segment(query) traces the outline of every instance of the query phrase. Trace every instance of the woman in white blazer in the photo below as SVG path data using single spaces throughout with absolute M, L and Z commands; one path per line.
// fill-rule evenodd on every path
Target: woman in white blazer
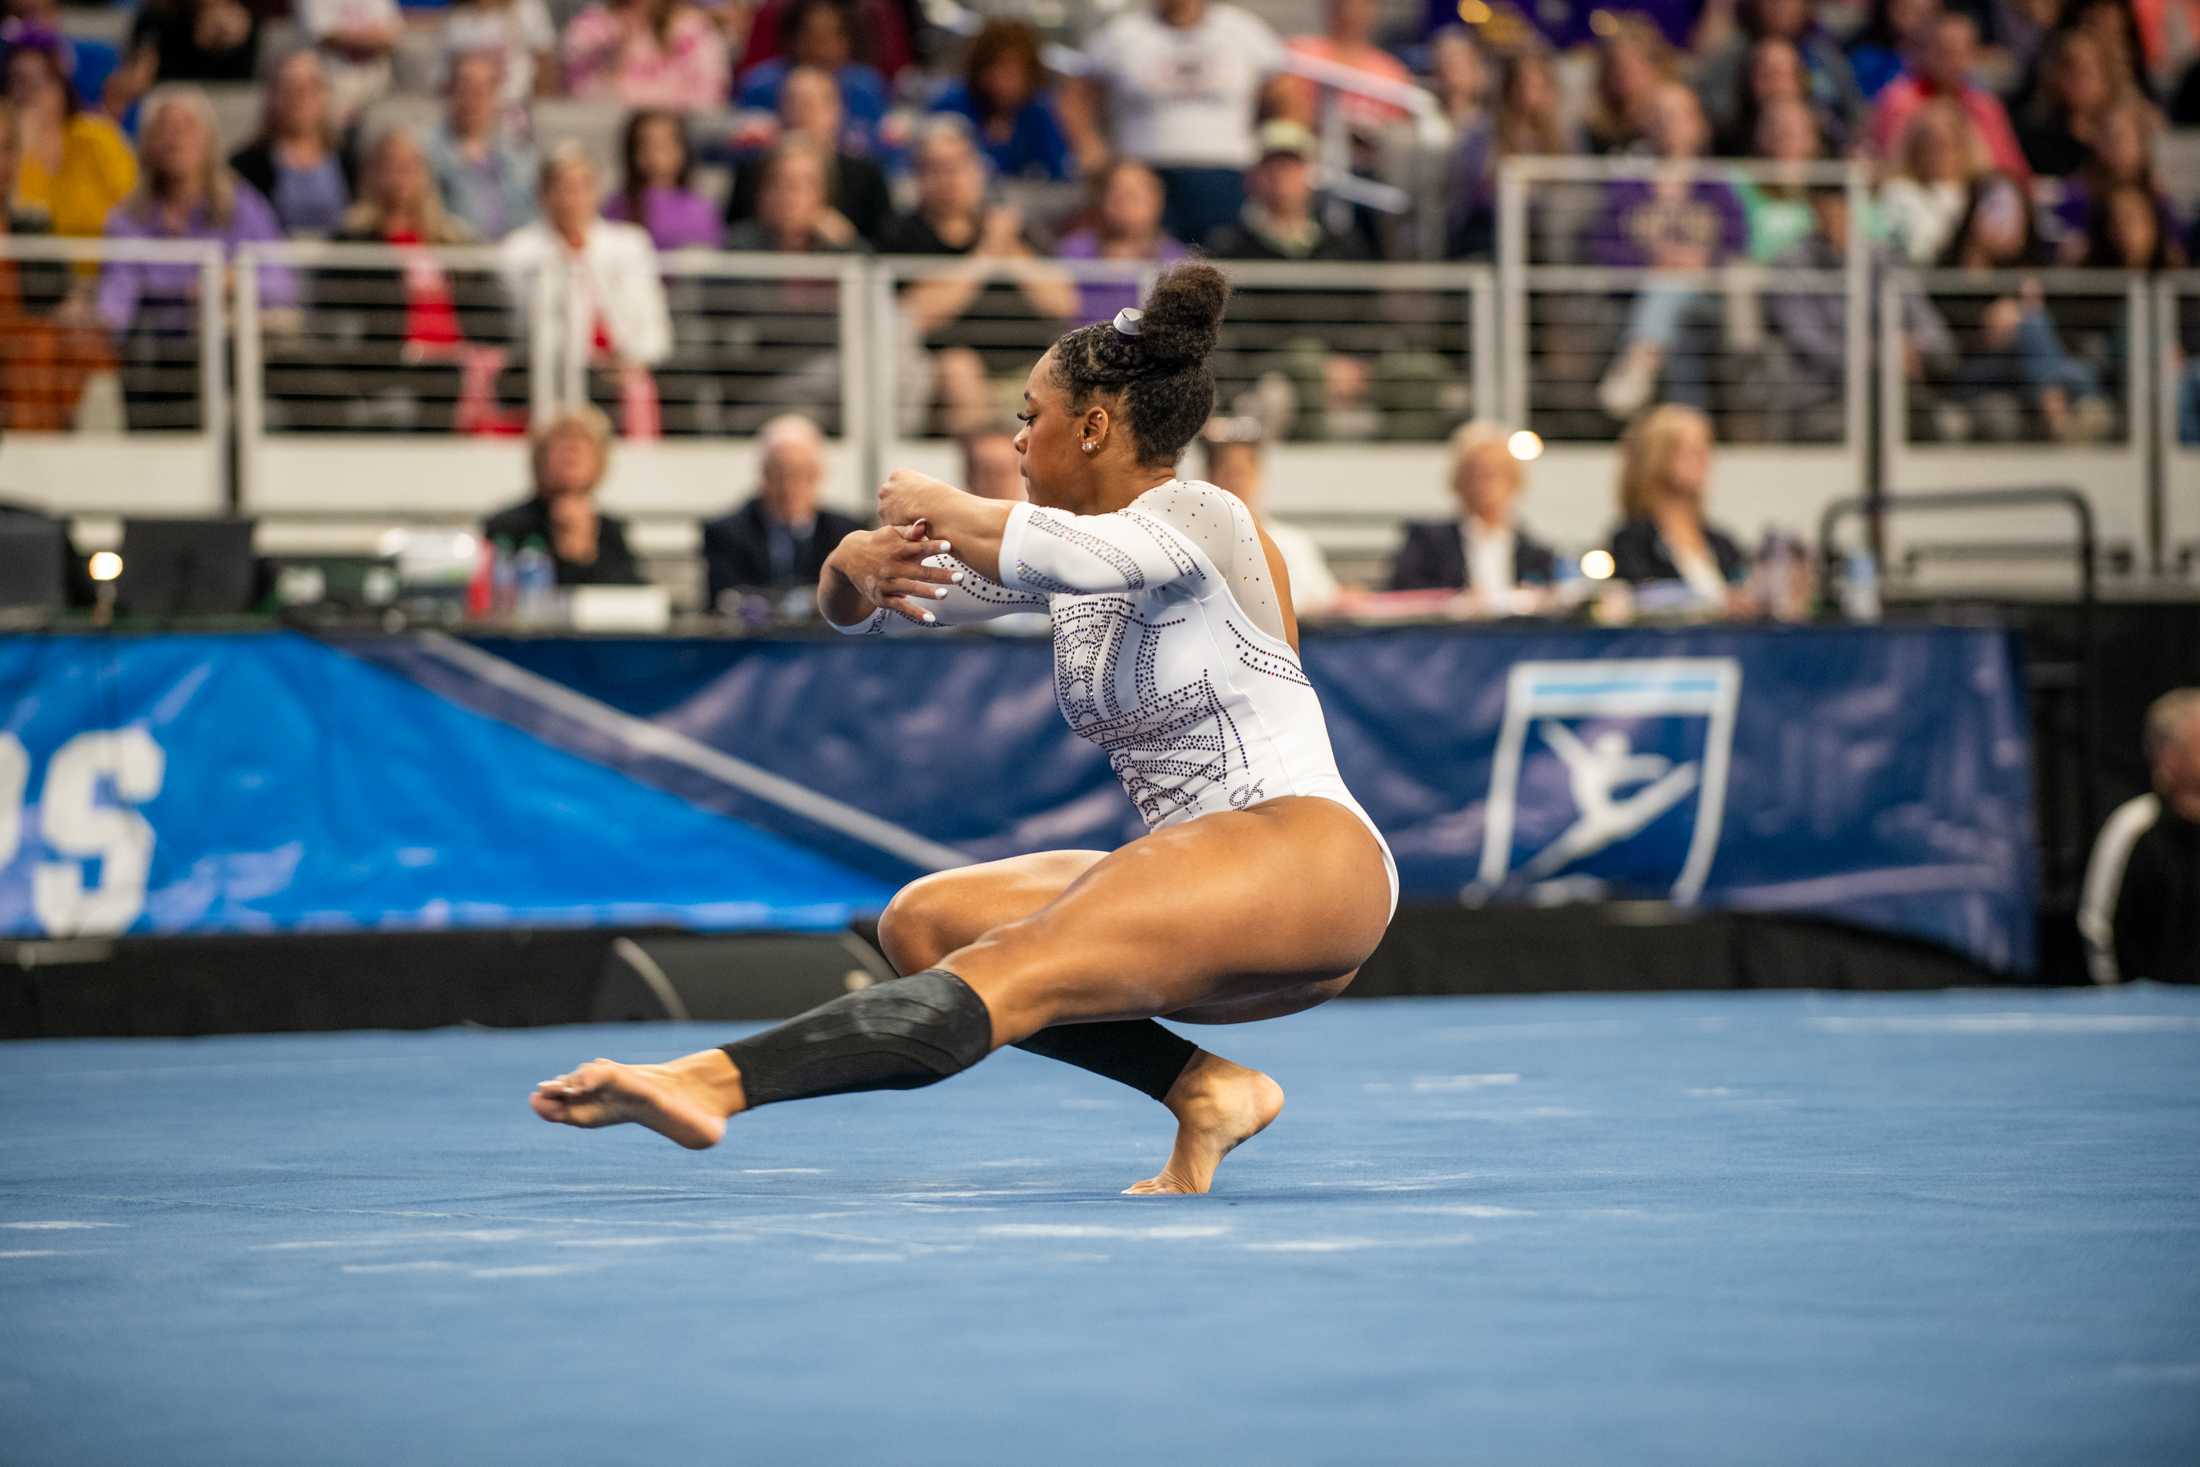
M 557 409 L 590 400 L 589 368 L 603 369 L 616 377 L 627 434 L 652 437 L 655 430 L 655 394 L 647 369 L 668 359 L 672 349 L 672 325 L 654 245 L 643 227 L 601 218 L 598 206 L 601 191 L 593 164 L 578 147 L 568 144 L 551 149 L 542 163 L 539 188 L 543 217 L 510 233 L 502 243 L 503 269 L 515 299 L 526 303 L 535 414 L 538 420 Z

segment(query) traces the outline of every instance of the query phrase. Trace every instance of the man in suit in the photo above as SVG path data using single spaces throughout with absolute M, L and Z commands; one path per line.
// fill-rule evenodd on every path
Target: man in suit
M 789 413 L 765 422 L 757 437 L 762 456 L 761 483 L 756 496 L 733 512 L 702 527 L 710 606 L 723 610 L 726 594 L 743 589 L 779 589 L 815 583 L 823 563 L 846 535 L 862 528 L 856 520 L 817 506 L 824 474 L 823 437 L 814 421 Z
M 1457 518 L 1409 523 L 1401 546 L 1394 559 L 1390 590 L 1461 589 L 1477 609 L 1489 613 L 1524 613 L 1538 609 L 1556 577 L 1557 556 L 1517 524 L 1514 507 L 1523 484 L 1523 467 L 1510 450 L 1510 434 L 1498 424 L 1478 422 L 1464 425 L 1453 434 L 1451 489 L 1462 511 Z

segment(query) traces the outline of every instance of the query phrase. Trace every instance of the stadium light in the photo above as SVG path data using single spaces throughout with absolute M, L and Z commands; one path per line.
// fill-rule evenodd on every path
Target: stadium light
M 1582 574 L 1590 580 L 1603 581 L 1612 577 L 1616 568 L 1613 556 L 1606 550 L 1598 549 L 1587 552 L 1581 557 L 1580 566 Z
M 1515 460 L 1522 463 L 1531 462 L 1539 458 L 1544 450 L 1543 440 L 1533 431 L 1524 429 L 1513 432 L 1507 440 L 1508 451 Z
M 112 582 L 119 578 L 123 569 L 122 557 L 114 551 L 100 551 L 93 554 L 88 560 L 88 571 L 92 580 L 103 583 Z

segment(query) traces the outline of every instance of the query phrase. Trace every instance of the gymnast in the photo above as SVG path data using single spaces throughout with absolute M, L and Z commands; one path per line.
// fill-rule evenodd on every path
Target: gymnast
M 1143 1090 L 1179 1122 L 1169 1162 L 1130 1194 L 1205 1193 L 1223 1156 L 1276 1119 L 1285 1097 L 1273 1078 L 1204 1050 L 1155 1020 L 1214 1026 L 1291 1015 L 1342 993 L 1383 935 L 1397 903 L 1397 871 L 1386 843 L 1339 777 L 1320 705 L 1297 657 L 1297 628 L 1281 557 L 1239 500 L 1212 485 L 1177 478 L 1175 464 L 1212 412 L 1215 390 L 1209 364 L 1228 291 L 1214 267 L 1190 262 L 1163 274 L 1144 308 L 1063 335 L 1028 374 L 1017 444 L 1030 503 L 982 499 L 912 471 L 896 471 L 879 490 L 880 528 L 848 535 L 822 568 L 817 602 L 826 619 L 851 635 L 955 625 L 1036 609 L 1051 615 L 1058 702 L 1073 731 L 1102 748 L 1149 830 L 1117 851 L 1050 851 L 931 874 L 900 890 L 879 921 L 880 946 L 903 978 L 841 996 L 768 1031 L 659 1066 L 596 1060 L 537 1087 L 530 1104 L 543 1119 L 587 1128 L 635 1121 L 695 1150 L 717 1143 L 730 1116 L 781 1100 L 934 1084 L 1011 1044 Z

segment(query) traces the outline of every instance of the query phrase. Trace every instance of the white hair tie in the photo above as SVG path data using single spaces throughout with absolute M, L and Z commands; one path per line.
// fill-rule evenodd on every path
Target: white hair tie
M 1141 335 L 1142 330 L 1143 312 L 1138 308 L 1127 307 L 1120 310 L 1113 319 L 1113 329 L 1122 336 L 1135 338 Z

